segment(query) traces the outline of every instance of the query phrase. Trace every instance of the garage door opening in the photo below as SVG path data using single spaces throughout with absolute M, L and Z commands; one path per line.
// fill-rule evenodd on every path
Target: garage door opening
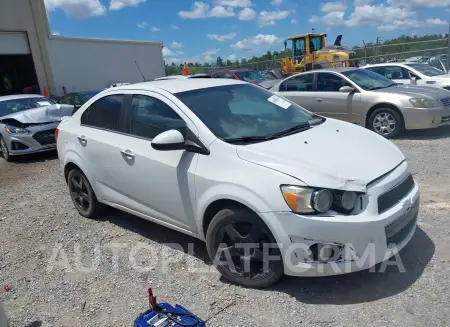
M 0 55 L 0 96 L 5 95 L 27 93 L 40 93 L 37 77 L 32 56 L 28 54 L 26 55 Z

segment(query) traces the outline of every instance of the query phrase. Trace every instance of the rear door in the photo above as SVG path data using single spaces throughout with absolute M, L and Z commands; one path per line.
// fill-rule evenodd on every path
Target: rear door
M 305 74 L 294 76 L 284 81 L 279 87 L 278 94 L 286 98 L 310 111 L 314 111 L 318 108 L 314 108 L 313 101 L 315 94 L 313 91 L 314 73 Z
M 113 92 L 113 94 L 108 94 L 92 103 L 83 113 L 80 118 L 81 126 L 75 142 L 77 143 L 83 153 L 91 173 L 91 181 L 98 197 L 113 203 L 125 206 L 127 205 L 127 196 L 122 192 L 121 187 L 126 176 L 128 166 L 127 162 L 123 159 L 124 155 L 121 150 L 126 149 L 130 138 L 124 132 L 126 131 L 124 109 L 126 99 L 126 95 L 120 92 Z

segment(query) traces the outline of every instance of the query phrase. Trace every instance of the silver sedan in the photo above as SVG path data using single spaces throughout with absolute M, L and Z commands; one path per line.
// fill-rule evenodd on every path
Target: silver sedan
M 71 116 L 73 109 L 73 105 L 62 105 L 58 104 L 51 99 L 38 95 L 14 95 L 0 97 L 0 147 L 3 158 L 8 161 L 14 156 L 52 150 L 56 148 L 54 133 L 61 120 L 65 117 Z
M 366 127 L 385 137 L 393 137 L 400 134 L 406 129 L 423 129 L 439 127 L 450 123 L 450 91 L 433 87 L 400 85 L 378 74 L 364 69 L 352 68 L 331 68 L 304 73 L 292 76 L 279 82 L 270 88 L 271 91 L 292 101 L 317 114 L 347 121 Z

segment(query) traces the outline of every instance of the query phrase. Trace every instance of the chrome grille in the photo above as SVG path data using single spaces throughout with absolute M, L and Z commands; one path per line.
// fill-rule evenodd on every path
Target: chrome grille
M 55 129 L 53 129 L 51 130 L 39 131 L 33 135 L 33 138 L 42 145 L 51 145 L 56 143 L 55 138 Z
M 450 96 L 449 98 L 445 98 L 440 100 L 442 104 L 446 107 L 450 107 Z
M 390 190 L 383 194 L 378 197 L 378 210 L 379 214 L 380 214 L 388 210 L 394 206 L 410 192 L 414 187 L 414 181 L 412 175 L 410 175 L 400 183 Z

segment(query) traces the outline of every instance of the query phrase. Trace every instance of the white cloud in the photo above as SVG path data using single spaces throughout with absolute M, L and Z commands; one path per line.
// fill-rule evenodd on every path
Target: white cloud
M 262 26 L 274 25 L 276 24 L 276 20 L 282 20 L 288 17 L 290 13 L 290 11 L 282 11 L 279 10 L 271 12 L 265 11 L 260 12 L 259 17 L 259 24 Z
M 173 51 L 166 47 L 165 47 L 162 49 L 162 53 L 164 57 L 168 57 L 175 56 L 175 53 Z
M 205 62 L 211 62 L 216 60 L 217 54 L 220 50 L 221 49 L 210 49 L 206 51 L 201 54 L 205 57 L 203 58 Z
M 236 61 L 238 58 L 239 57 L 235 54 L 232 54 L 225 59 L 232 61 Z
M 180 27 L 176 25 L 171 25 L 170 28 L 174 30 L 180 30 Z
M 52 11 L 56 9 L 60 9 L 64 11 L 66 15 L 78 18 L 86 18 L 92 16 L 101 16 L 105 15 L 106 9 L 99 0 L 45 0 L 45 4 L 48 11 Z
M 56 35 L 57 36 L 61 35 L 60 32 L 53 32 L 52 35 Z
M 256 11 L 250 8 L 244 8 L 239 14 L 239 19 L 244 21 L 253 20 L 256 16 Z
M 233 33 L 221 34 L 207 34 L 207 38 L 211 39 L 212 40 L 216 40 L 222 42 L 233 39 L 236 37 L 236 33 L 232 32 Z
M 151 28 L 152 33 L 153 32 L 157 32 L 160 31 L 160 28 L 154 26 L 154 27 Z
M 331 12 L 339 12 L 344 11 L 347 9 L 347 5 L 341 2 L 328 2 L 321 5 L 321 11 L 326 13 Z
M 280 6 L 283 1 L 284 0 L 272 0 L 272 5 L 276 6 Z
M 178 16 L 184 19 L 197 19 L 209 17 L 230 17 L 235 16 L 234 10 L 232 6 L 228 6 L 226 7 L 221 5 L 217 5 L 212 8 L 206 3 L 199 1 L 195 1 L 190 11 L 182 11 L 178 12 Z
M 218 5 L 213 8 L 209 14 L 212 17 L 230 17 L 235 16 L 234 9 L 231 7 L 226 7 Z
M 183 55 L 185 53 L 182 51 L 177 51 L 176 53 L 179 55 Z
M 419 2 L 425 4 L 423 0 L 388 0 L 384 3 L 373 5 L 369 4 L 371 0 L 355 0 L 356 4 L 352 11 L 346 16 L 346 11 L 347 7 L 344 2 L 328 2 L 322 5 L 321 10 L 325 15 L 321 17 L 317 16 L 312 16 L 309 20 L 310 23 L 322 23 L 330 27 L 347 27 L 372 26 L 385 31 L 400 30 L 398 31 L 413 29 L 423 27 L 444 26 L 448 23 L 440 19 L 430 18 L 424 21 L 417 19 L 417 14 L 411 7 L 419 5 Z M 429 5 L 435 5 L 437 0 L 428 0 Z M 441 5 L 444 2 L 449 0 L 438 0 Z
M 112 0 L 110 1 L 109 10 L 115 11 L 113 10 L 120 10 L 125 7 L 130 6 L 135 7 L 142 3 L 143 3 L 147 0 Z
M 272 45 L 281 42 L 281 39 L 272 34 L 268 34 L 264 35 L 263 34 L 259 34 L 257 35 L 252 37 L 246 38 L 237 42 L 234 44 L 230 45 L 230 47 L 236 49 L 240 50 L 247 49 L 245 50 L 251 49 L 255 47 L 255 45 Z
M 396 7 L 422 8 L 436 8 L 440 7 L 444 8 L 450 6 L 450 0 L 387 0 L 387 4 Z
M 443 20 L 438 18 L 430 18 L 426 20 L 426 23 L 431 26 L 448 26 L 448 21 Z
M 291 24 L 297 24 L 298 23 L 297 19 L 291 19 L 290 23 L 291 21 Z
M 144 22 L 139 22 L 138 24 L 137 22 L 137 27 L 143 29 L 148 27 L 148 23 Z
M 174 42 L 171 43 L 170 47 L 173 48 L 182 48 L 183 46 L 183 44 L 179 42 L 174 41 Z
M 253 5 L 251 1 L 252 0 L 214 0 L 215 4 L 223 6 L 235 7 L 239 7 L 243 8 L 252 6 Z

